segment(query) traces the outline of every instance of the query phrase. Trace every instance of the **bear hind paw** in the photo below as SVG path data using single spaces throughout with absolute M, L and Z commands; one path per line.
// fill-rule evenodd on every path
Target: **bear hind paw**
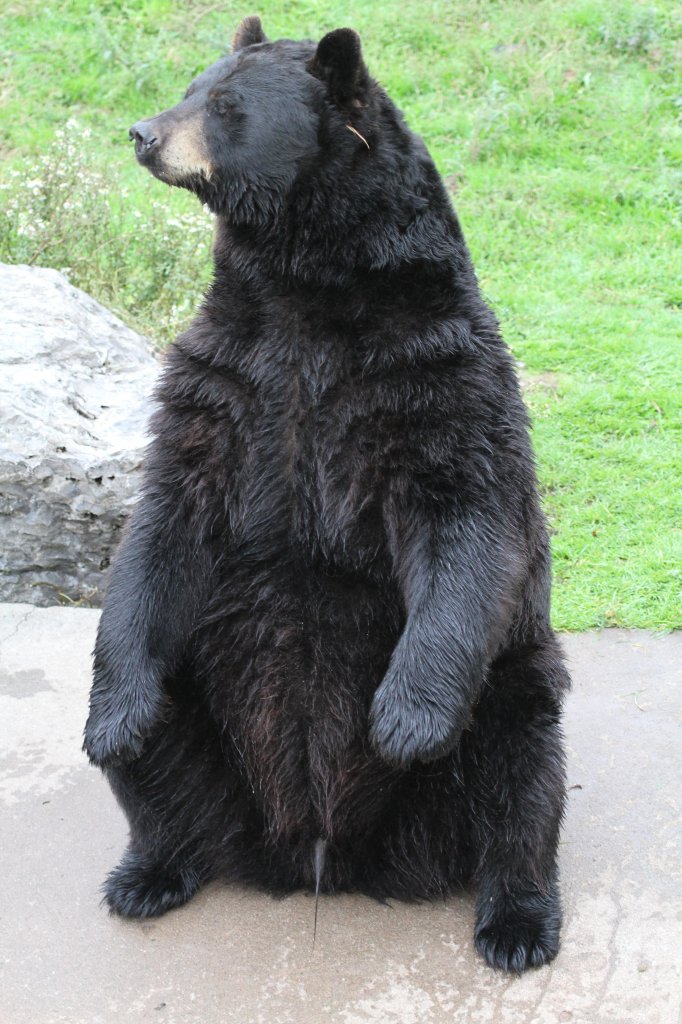
M 503 970 L 520 973 L 531 967 L 538 967 L 548 963 L 556 956 L 558 949 L 558 939 L 552 936 L 535 933 L 528 929 L 513 928 L 508 924 L 498 924 L 479 929 L 475 937 L 476 948 L 490 966 Z
M 476 948 L 490 966 L 504 970 L 520 973 L 531 967 L 539 967 L 552 961 L 558 953 L 561 922 L 561 911 L 557 889 L 553 885 L 548 892 L 527 893 L 517 900 L 500 895 L 490 897 L 480 905 L 474 939 Z
M 157 917 L 185 903 L 193 896 L 200 886 L 200 879 L 195 871 L 187 868 L 175 868 L 140 854 L 129 851 L 119 866 L 109 874 L 103 886 L 104 896 L 103 902 L 108 905 L 110 913 L 132 918 L 142 918 Z

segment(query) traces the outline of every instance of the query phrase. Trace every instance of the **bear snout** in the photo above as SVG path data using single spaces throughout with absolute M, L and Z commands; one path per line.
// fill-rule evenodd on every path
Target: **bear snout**
M 158 146 L 159 141 L 154 129 L 149 122 L 139 121 L 129 129 L 129 136 L 130 140 L 135 142 L 135 149 L 136 157 L 140 160 L 149 154 L 152 150 Z

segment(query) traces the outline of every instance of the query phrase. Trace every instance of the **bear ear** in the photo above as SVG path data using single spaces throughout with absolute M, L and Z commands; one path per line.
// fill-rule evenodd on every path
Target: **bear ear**
M 257 15 L 245 17 L 237 29 L 233 41 L 233 52 L 237 52 L 245 47 L 261 43 L 267 42 L 267 38 L 264 33 L 260 19 Z
M 341 28 L 333 31 L 324 36 L 318 46 L 315 54 L 307 66 L 309 72 L 327 84 L 331 98 L 341 106 L 353 105 L 362 107 L 369 85 L 369 75 L 362 58 L 360 36 L 351 28 Z

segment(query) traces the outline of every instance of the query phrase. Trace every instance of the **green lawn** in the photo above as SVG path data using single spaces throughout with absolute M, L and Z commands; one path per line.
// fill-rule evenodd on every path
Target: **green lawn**
M 563 630 L 612 625 L 670 628 L 682 625 L 682 412 L 682 10 L 676 2 L 615 3 L 604 0 L 388 0 L 384 3 L 262 2 L 260 12 L 270 36 L 315 37 L 346 23 L 362 33 L 367 63 L 425 138 L 453 194 L 485 293 L 496 309 L 526 381 L 546 509 L 552 525 L 555 562 L 554 623 Z M 163 344 L 187 321 L 209 274 L 211 222 L 191 196 L 167 189 L 137 168 L 127 137 L 127 126 L 178 101 L 189 78 L 226 48 L 240 17 L 253 11 L 230 2 L 180 5 L 166 1 L 6 3 L 0 28 L 2 204 L 8 216 L 0 220 L 0 259 L 70 268 L 71 279 Z

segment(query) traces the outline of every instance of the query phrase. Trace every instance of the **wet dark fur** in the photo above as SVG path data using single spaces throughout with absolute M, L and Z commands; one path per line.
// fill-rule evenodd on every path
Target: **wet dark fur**
M 314 849 L 319 836 L 327 841 L 322 891 L 357 890 L 379 897 L 433 897 L 472 881 L 479 889 L 476 944 L 491 965 L 518 970 L 548 961 L 557 951 L 560 915 L 555 857 L 565 792 L 559 709 L 568 680 L 549 620 L 550 560 L 524 409 L 510 355 L 480 294 L 458 223 L 431 159 L 362 64 L 356 35 L 341 29 L 319 44 L 265 42 L 252 21 L 227 57 L 196 82 L 192 102 L 206 101 L 205 132 L 218 171 L 210 183 L 192 174 L 183 182 L 219 213 L 213 285 L 192 327 L 169 349 L 159 388 L 144 492 L 113 566 L 98 635 L 86 750 L 107 776 L 130 822 L 130 849 L 105 886 L 110 908 L 127 916 L 153 916 L 186 901 L 205 880 L 221 876 L 281 892 L 314 887 Z M 163 153 L 144 162 L 163 178 Z

